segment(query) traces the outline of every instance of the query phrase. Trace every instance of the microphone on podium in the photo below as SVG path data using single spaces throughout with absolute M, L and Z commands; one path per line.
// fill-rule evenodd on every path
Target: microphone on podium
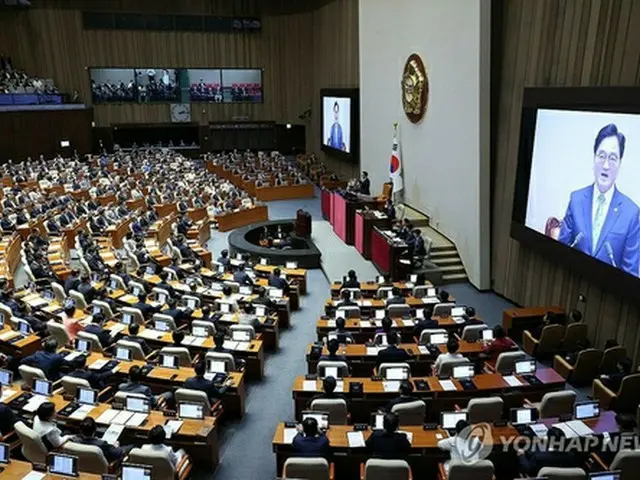
M 581 241 L 584 236 L 583 232 L 579 232 L 576 236 L 572 243 L 569 245 L 572 249 L 573 248 Z
M 609 242 L 606 242 L 604 245 L 612 265 L 612 267 L 613 265 L 616 269 L 617 267 L 614 257 L 612 248 Z

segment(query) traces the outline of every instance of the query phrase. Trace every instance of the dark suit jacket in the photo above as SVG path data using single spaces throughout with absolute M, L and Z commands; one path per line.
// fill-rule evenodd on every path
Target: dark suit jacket
M 527 452 L 523 455 L 518 457 L 521 471 L 531 477 L 536 477 L 539 471 L 543 467 L 563 467 L 565 468 L 580 467 L 579 460 L 575 454 L 571 452 L 561 452 L 534 451 Z
M 90 303 L 95 299 L 97 295 L 95 288 L 89 283 L 80 283 L 77 288 L 77 292 L 78 291 L 83 294 L 84 298 L 88 305 Z
M 134 342 L 139 344 L 144 352 L 145 356 L 149 354 L 151 351 L 151 349 L 146 342 L 145 339 L 135 336 L 129 336 L 122 338 L 126 341 Z
M 106 348 L 112 344 L 113 340 L 111 336 L 109 331 L 104 329 L 100 326 L 92 323 L 85 327 L 85 332 L 96 335 L 100 341 L 102 347 Z
M 122 392 L 135 393 L 141 394 L 145 396 L 150 399 L 150 403 L 153 408 L 156 404 L 156 400 L 149 386 L 135 383 L 128 382 L 119 384 L 118 391 Z
M 110 371 L 102 373 L 98 373 L 94 371 L 84 368 L 86 369 L 77 369 L 67 374 L 69 376 L 82 379 L 87 380 L 93 389 L 100 390 L 104 388 L 107 382 L 108 377 L 112 375 Z
M 202 377 L 195 376 L 188 379 L 184 382 L 184 388 L 189 389 L 198 390 L 206 393 L 208 397 L 210 402 L 212 402 L 216 399 L 222 396 L 227 391 L 227 386 L 222 386 L 219 390 L 219 388 L 215 386 L 213 382 Z
M 326 355 L 322 355 L 320 356 L 318 361 L 342 361 L 347 363 L 348 365 L 348 360 L 346 356 L 344 355 L 334 355 L 328 354 Z
M 377 364 L 389 362 L 403 362 L 408 361 L 411 357 L 409 353 L 405 350 L 401 349 L 394 345 L 391 345 L 386 348 L 378 352 L 377 359 Z
M 241 285 L 248 285 L 252 286 L 254 283 L 253 281 L 247 273 L 241 270 L 236 272 L 235 272 L 233 276 L 233 281 L 238 283 Z
M 323 434 L 313 437 L 307 437 L 300 433 L 298 433 L 294 438 L 292 444 L 294 452 L 297 456 L 310 457 L 323 457 L 328 458 L 331 453 L 329 441 L 325 435 Z
M 285 279 L 271 275 L 270 275 L 268 279 L 268 285 L 277 288 L 282 289 L 285 294 L 288 290 L 288 285 Z
M 145 319 L 149 319 L 153 314 L 159 311 L 159 309 L 153 306 L 146 303 L 143 303 L 139 302 L 135 304 L 134 303 L 133 308 L 139 309 L 142 313 Z
M 430 318 L 428 319 L 426 318 L 421 320 L 415 325 L 414 330 L 414 336 L 419 337 L 422 331 L 426 329 L 435 329 L 440 327 L 438 321 Z
M 75 435 L 72 439 L 73 443 L 78 443 L 86 445 L 96 446 L 101 449 L 108 463 L 110 463 L 120 459 L 124 456 L 125 452 L 124 450 L 120 448 L 110 444 L 104 440 L 93 437 L 85 437 L 81 435 Z
M 412 402 L 413 401 L 418 400 L 418 398 L 411 396 L 406 396 L 400 395 L 400 396 L 393 399 L 386 405 L 385 409 L 387 412 L 391 412 L 393 407 L 396 405 L 404 403 Z
M 356 279 L 352 280 L 348 279 L 343 283 L 342 287 L 345 288 L 360 288 L 360 281 Z
M 623 194 L 615 187 L 609 208 L 596 245 L 593 245 L 592 232 L 592 210 L 594 190 L 593 184 L 571 193 L 569 204 L 562 223 L 558 241 L 581 251 L 607 264 L 613 265 L 634 276 L 638 276 L 640 257 L 639 241 L 640 237 L 640 210 L 633 200 Z
M 409 441 L 405 435 L 397 432 L 389 433 L 385 431 L 374 431 L 371 436 L 367 439 L 366 446 L 369 453 L 376 457 L 391 459 L 403 459 L 410 453 L 411 445 Z
M 360 182 L 360 193 L 366 195 L 370 195 L 370 178 L 366 178 Z
M 0 404 L 0 432 L 2 435 L 6 435 L 14 429 L 14 425 L 18 420 L 16 416 L 9 406 L 5 404 Z
M 65 360 L 62 354 L 46 352 L 47 351 L 38 351 L 23 359 L 21 363 L 30 366 L 41 369 L 44 373 L 48 380 L 55 381 L 60 378 L 60 371 L 63 366 L 70 366 L 71 364 Z
M 183 310 L 176 308 L 168 309 L 162 311 L 163 314 L 171 316 L 175 322 L 178 326 L 188 321 L 190 317 L 190 309 Z
M 388 298 L 386 301 L 386 305 L 397 304 L 404 304 L 406 303 L 406 299 L 404 297 L 400 296 L 393 296 L 395 297 Z

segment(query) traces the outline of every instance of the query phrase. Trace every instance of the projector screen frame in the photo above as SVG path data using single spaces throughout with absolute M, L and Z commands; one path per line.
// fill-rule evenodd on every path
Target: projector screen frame
M 523 246 L 543 255 L 551 262 L 559 264 L 602 288 L 618 295 L 631 298 L 640 303 L 640 279 L 610 265 L 550 238 L 526 226 L 525 221 L 527 208 L 537 113 L 538 109 L 545 109 L 640 114 L 640 87 L 533 87 L 524 89 L 523 95 L 517 165 L 515 177 L 510 236 Z
M 319 114 L 320 118 L 319 126 L 320 132 L 320 149 L 328 155 L 343 159 L 352 162 L 357 162 L 359 158 L 360 124 L 359 88 L 324 88 L 320 90 Z M 351 140 L 350 145 L 350 152 L 345 152 L 341 150 L 325 145 L 324 141 L 324 120 L 323 101 L 324 97 L 350 98 L 350 136 Z

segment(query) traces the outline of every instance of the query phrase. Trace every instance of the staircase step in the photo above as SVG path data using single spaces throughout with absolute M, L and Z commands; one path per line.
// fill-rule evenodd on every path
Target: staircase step
M 446 257 L 437 257 L 435 258 L 431 257 L 430 260 L 435 264 L 439 266 L 458 264 L 462 265 L 461 262 L 460 258 L 457 256 L 450 256 Z
M 431 249 L 431 254 L 456 254 L 457 256 L 457 250 L 455 246 L 432 246 Z
M 447 273 L 442 276 L 442 283 L 444 284 L 459 283 L 467 281 L 468 279 L 467 275 L 464 273 L 459 273 L 451 274 Z
M 461 264 L 455 264 L 457 265 L 453 265 L 439 266 L 439 269 L 443 271 L 443 274 L 452 273 L 456 273 L 463 272 L 464 274 L 464 266 Z

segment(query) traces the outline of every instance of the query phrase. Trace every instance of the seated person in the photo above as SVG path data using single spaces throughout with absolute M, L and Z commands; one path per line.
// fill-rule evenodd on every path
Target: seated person
M 234 310 L 238 310 L 238 303 L 236 299 L 233 294 L 232 288 L 228 285 L 224 285 L 222 291 L 223 295 L 220 300 L 224 303 L 227 303 L 233 306 Z
M 96 423 L 94 419 L 90 417 L 88 417 L 81 421 L 78 435 L 73 436 L 70 440 L 75 443 L 99 447 L 108 463 L 110 463 L 121 460 L 132 447 L 126 449 L 120 448 L 119 443 L 116 441 L 113 445 L 106 441 L 96 437 Z
M 462 317 L 465 321 L 465 322 L 463 326 L 475 325 L 480 325 L 484 324 L 484 322 L 476 317 L 476 312 L 475 308 L 469 306 L 465 308 L 465 313 Z
M 402 296 L 401 291 L 399 288 L 394 286 L 392 289 L 392 296 L 385 301 L 386 305 L 399 304 L 404 304 L 406 303 L 406 299 Z
M 296 456 L 311 457 L 323 457 L 328 458 L 331 454 L 329 441 L 324 433 L 319 432 L 317 419 L 309 417 L 304 420 L 301 427 L 298 427 L 298 433 L 294 438 L 292 444 L 293 450 Z
M 0 403 L 0 435 L 4 436 L 8 434 L 14 430 L 14 425 L 18 420 L 18 419 L 13 411 L 8 405 L 4 403 Z M 2 398 L 2 388 L 4 387 L 0 383 L 0 398 Z
M 328 354 L 319 356 L 319 361 L 342 361 L 348 363 L 348 358 L 344 355 L 338 355 L 337 353 L 340 344 L 337 338 L 333 338 L 327 341 L 327 346 Z
M 342 286 L 344 288 L 360 288 L 360 282 L 357 277 L 355 270 L 351 269 L 352 270 L 349 270 L 347 274 L 347 278 L 344 282 Z
M 217 259 L 217 263 L 224 266 L 226 270 L 230 265 L 230 261 L 229 254 L 228 250 L 225 249 L 221 251 L 221 256 Z
M 506 335 L 504 328 L 500 325 L 496 325 L 493 329 L 494 340 L 483 347 L 483 353 L 491 357 L 492 360 L 496 360 L 499 354 L 505 352 L 510 351 L 517 347 L 516 343 Z
M 224 344 L 226 340 L 225 331 L 220 330 L 215 333 L 214 337 L 214 341 L 215 347 L 211 351 L 222 353 L 228 353 L 233 354 L 233 351 L 224 347 Z
M 395 362 L 405 362 L 411 359 L 411 355 L 405 350 L 398 347 L 399 340 L 397 332 L 390 331 L 387 335 L 388 348 L 378 351 L 376 363 L 378 366 L 382 363 Z
M 223 396 L 227 390 L 232 380 L 228 379 L 222 387 L 218 388 L 211 380 L 207 380 L 204 376 L 206 372 L 206 366 L 204 361 L 200 361 L 195 364 L 194 368 L 195 376 L 187 379 L 184 383 L 184 388 L 201 391 L 206 393 L 209 400 L 212 403 Z
M 163 270 L 159 272 L 158 277 L 159 277 L 161 281 L 156 285 L 156 287 L 167 291 L 171 295 L 173 292 L 173 287 L 168 283 L 169 279 L 169 273 Z
M 386 314 L 385 314 L 381 321 L 381 328 L 376 329 L 375 333 L 378 334 L 382 333 L 387 334 L 392 331 L 393 323 L 393 319 Z M 380 344 L 384 341 L 380 337 L 377 341 L 379 345 Z
M 450 295 L 446 290 L 442 290 L 437 294 L 438 298 L 441 303 L 449 303 L 450 301 Z
M 282 289 L 285 296 L 288 292 L 289 286 L 286 280 L 280 277 L 281 271 L 277 266 L 268 278 L 268 285 L 275 288 Z
M 138 343 L 141 347 L 145 356 L 149 355 L 151 353 L 151 349 L 144 338 L 138 336 L 140 329 L 140 325 L 136 323 L 132 323 L 132 324 L 128 326 L 128 335 L 122 338 L 127 341 Z
M 185 346 L 181 343 L 183 342 L 185 337 L 185 333 L 183 331 L 179 330 L 174 330 L 176 331 L 171 332 L 172 342 L 173 343 L 168 346 L 175 347 L 181 347 Z
M 97 336 L 103 349 L 105 349 L 109 347 L 113 344 L 115 339 L 111 336 L 111 332 L 103 328 L 105 317 L 102 313 L 97 313 L 92 316 L 92 323 L 86 326 L 84 330 L 87 333 L 93 334 Z
M 339 343 L 344 344 L 349 342 L 353 343 L 353 338 L 350 332 L 345 329 L 346 321 L 343 317 L 339 317 L 335 319 L 336 325 L 336 329 L 329 333 L 330 336 L 336 336 Z
M 341 299 L 336 302 L 336 306 L 339 307 L 357 306 L 357 303 L 355 301 L 351 300 L 351 292 L 348 290 L 342 290 L 341 293 Z
M 632 367 L 632 362 L 630 358 L 626 357 L 618 362 L 616 366 L 616 372 L 605 375 L 601 375 L 600 378 L 604 386 L 614 392 L 618 392 L 623 379 L 631 373 Z
M 536 477 L 539 471 L 543 467 L 560 467 L 565 468 L 578 467 L 582 466 L 577 454 L 572 451 L 563 451 L 562 449 L 550 448 L 541 448 L 532 449 L 528 452 L 517 448 L 516 452 L 521 472 L 530 477 Z M 549 441 L 547 445 L 560 445 L 565 436 L 564 432 L 560 429 L 552 426 L 547 431 L 546 436 Z
M 238 324 L 252 326 L 257 333 L 262 327 L 260 321 L 254 312 L 254 306 L 250 303 L 244 303 L 243 310 L 238 317 Z
M 397 431 L 399 423 L 399 419 L 397 415 L 392 413 L 388 413 L 384 415 L 383 424 L 383 430 L 374 430 L 366 441 L 367 452 L 375 457 L 389 459 L 405 459 L 409 454 L 411 449 L 411 445 L 406 435 Z
M 434 372 L 438 372 L 439 369 L 443 362 L 451 360 L 466 359 L 462 354 L 458 353 L 459 347 L 459 343 L 457 339 L 453 336 L 448 339 L 446 347 L 448 352 L 439 354 L 434 365 Z
M 434 305 L 425 305 L 423 313 L 423 318 L 421 319 L 415 324 L 413 333 L 415 337 L 419 340 L 421 334 L 423 330 L 430 329 L 435 329 L 439 328 L 439 321 L 433 318 L 433 313 Z
M 17 317 L 27 322 L 33 332 L 43 337 L 48 336 L 46 323 L 37 318 L 31 314 L 31 309 L 27 303 L 19 303 L 18 306 L 18 313 Z
M 77 291 L 83 295 L 86 303 L 89 304 L 97 298 L 97 290 L 92 286 L 90 278 L 88 274 L 82 274 L 80 278 L 80 283 L 77 288 Z
M 455 430 L 455 435 L 438 441 L 438 446 L 441 450 L 448 451 L 450 455 L 450 459 L 443 464 L 447 474 L 452 464 L 463 463 L 467 464 L 480 460 L 478 453 L 480 447 L 478 439 L 469 440 L 469 435 L 470 431 L 469 424 L 466 420 L 460 420 L 456 423 Z
M 243 270 L 237 270 L 233 275 L 233 281 L 240 284 L 240 285 L 253 286 L 254 284 L 253 280 L 251 278 L 248 273 Z
M 43 350 L 37 351 L 30 355 L 22 359 L 21 364 L 27 365 L 42 370 L 49 381 L 56 381 L 60 378 L 62 369 L 65 368 L 69 369 L 73 367 L 74 363 L 65 360 L 65 355 L 57 353 L 58 343 L 56 339 L 51 337 L 44 341 Z
M 137 309 L 141 311 L 145 320 L 149 320 L 154 314 L 160 311 L 160 307 L 153 306 L 147 303 L 147 294 L 144 292 L 140 292 L 138 295 L 138 302 L 132 305 L 132 307 Z
M 193 311 L 189 307 L 183 309 L 177 307 L 177 300 L 171 297 L 167 299 L 166 303 L 168 308 L 160 312 L 163 314 L 170 316 L 174 320 L 175 324 L 179 327 L 187 323 L 189 320 Z
M 564 324 L 563 320 L 557 315 L 554 312 L 548 311 L 544 316 L 541 324 L 537 326 L 534 330 L 530 332 L 533 337 L 537 340 L 540 340 L 544 327 L 551 325 L 562 325 Z
M 86 368 L 86 357 L 80 356 L 74 359 L 75 369 L 65 375 L 72 377 L 87 380 L 92 388 L 100 391 L 105 388 L 108 383 L 108 379 L 112 375 L 112 371 L 102 372 Z
M 309 407 L 314 400 L 319 399 L 346 399 L 343 395 L 335 392 L 336 387 L 337 383 L 336 379 L 332 376 L 328 376 L 323 379 L 323 393 L 317 395 L 313 397 L 309 401 L 308 405 Z
M 257 294 L 258 296 L 252 300 L 252 304 L 257 304 L 264 305 L 267 309 L 267 311 L 275 309 L 277 305 L 268 297 L 267 293 L 267 289 L 263 287 L 259 287 Z
M 57 449 L 72 438 L 69 434 L 63 436 L 61 431 L 55 423 L 55 405 L 50 402 L 43 402 L 37 409 L 33 422 L 33 430 L 41 439 L 48 451 L 51 451 Z
M 118 391 L 121 392 L 141 394 L 148 398 L 153 409 L 156 406 L 157 402 L 156 398 L 148 385 L 143 384 L 144 376 L 141 371 L 141 367 L 134 365 L 129 369 L 129 382 L 121 383 L 118 387 Z
M 185 454 L 185 451 L 181 449 L 176 452 L 169 446 L 165 445 L 166 437 L 166 433 L 163 426 L 159 425 L 155 425 L 149 432 L 149 443 L 142 446 L 141 451 L 162 452 L 168 454 L 169 461 L 175 470 L 180 461 Z
M 412 402 L 420 399 L 412 395 L 414 388 L 412 383 L 406 380 L 401 382 L 400 387 L 400 396 L 393 399 L 386 405 L 385 410 L 386 412 L 391 413 L 394 406 L 400 404 Z
M 76 316 L 76 308 L 74 302 L 70 302 L 65 305 L 64 310 L 62 316 L 62 322 L 67 333 L 71 341 L 75 340 L 78 332 L 84 330 L 84 326 L 83 325 Z
M 64 282 L 64 287 L 65 293 L 69 294 L 69 290 L 77 290 L 80 283 L 80 275 L 78 269 L 72 269 L 68 277 Z

